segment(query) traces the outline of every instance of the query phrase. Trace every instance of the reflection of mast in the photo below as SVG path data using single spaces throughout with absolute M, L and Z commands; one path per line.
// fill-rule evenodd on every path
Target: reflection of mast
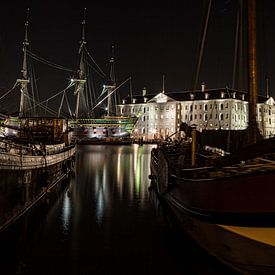
M 112 46 L 112 50 L 111 57 L 109 63 L 109 73 L 108 77 L 107 82 L 103 87 L 104 87 L 104 92 L 107 92 L 108 99 L 107 100 L 107 114 L 109 117 L 112 104 L 112 99 L 111 95 L 113 91 L 116 87 L 115 73 L 114 54 L 114 46 Z M 116 102 L 113 103 L 116 105 Z
M 25 35 L 23 43 L 23 63 L 21 73 L 22 71 L 22 77 L 21 79 L 17 79 L 17 83 L 19 83 L 20 87 L 21 94 L 20 99 L 19 113 L 19 117 L 27 116 L 26 111 L 30 106 L 30 99 L 27 86 L 29 82 L 27 68 L 27 47 L 29 46 L 28 35 L 28 26 L 29 8 L 27 11 L 27 18 L 25 24 Z
M 74 79 L 71 81 L 76 82 L 76 86 L 74 94 L 76 97 L 75 117 L 77 118 L 88 110 L 86 100 L 85 101 L 84 89 L 86 81 L 85 69 L 84 58 L 84 53 L 86 41 L 85 40 L 85 15 L 86 9 L 84 9 L 84 13 L 82 23 L 82 36 L 81 38 L 79 51 L 80 59 L 78 74 L 78 79 Z

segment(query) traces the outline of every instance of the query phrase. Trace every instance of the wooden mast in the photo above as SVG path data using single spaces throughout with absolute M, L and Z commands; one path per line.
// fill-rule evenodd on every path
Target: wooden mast
M 86 43 L 85 36 L 85 27 L 86 21 L 85 19 L 86 9 L 85 7 L 84 11 L 82 23 L 82 32 L 79 51 L 80 59 L 80 60 L 78 72 L 78 78 L 71 81 L 76 82 L 76 87 L 74 93 L 76 97 L 75 117 L 79 119 L 79 116 L 84 115 L 80 112 L 87 111 L 86 101 L 85 100 L 84 91 L 86 80 L 85 70 L 84 59 L 84 47 Z
M 257 143 L 257 130 L 256 113 L 257 91 L 257 77 L 256 54 L 256 0 L 247 0 L 248 18 L 248 81 L 249 103 L 249 124 L 248 126 L 250 130 L 249 133 L 249 143 Z
M 104 89 L 104 93 L 106 90 L 108 98 L 107 99 L 107 116 L 110 116 L 111 114 L 112 100 L 111 95 L 116 87 L 115 70 L 115 62 L 114 49 L 114 45 L 112 45 L 111 50 L 111 56 L 109 62 L 109 73 L 108 78 L 106 83 L 103 87 Z M 116 99 L 114 98 L 115 103 L 116 103 Z
M 20 86 L 21 95 L 20 97 L 19 116 L 20 117 L 26 116 L 27 106 L 27 102 L 29 102 L 28 94 L 28 83 L 30 82 L 28 77 L 27 62 L 27 47 L 29 46 L 28 33 L 28 29 L 29 21 L 28 23 L 29 13 L 29 9 L 27 9 L 27 16 L 25 24 L 25 32 L 23 44 L 23 62 L 21 71 L 22 75 L 22 79 L 17 79 L 17 82 Z

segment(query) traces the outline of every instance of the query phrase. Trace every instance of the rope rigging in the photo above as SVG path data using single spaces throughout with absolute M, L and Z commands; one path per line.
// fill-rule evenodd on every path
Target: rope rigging
M 100 74 L 101 74 L 102 77 L 106 77 L 106 75 L 103 71 L 95 61 L 87 49 L 85 45 L 83 48 L 87 54 L 87 55 L 92 61 L 95 65 L 96 67 L 99 71 L 95 71 L 98 72 Z M 91 68 L 95 68 L 88 62 L 87 63 L 90 67 L 91 65 Z
M 56 93 L 56 94 L 45 100 L 36 104 L 35 107 L 37 107 L 41 106 L 42 108 L 46 108 L 42 105 L 45 103 L 48 103 L 48 101 L 54 98 L 63 93 L 67 90 L 75 85 L 75 83 L 70 83 L 66 88 L 61 91 Z M 54 111 L 48 107 L 46 107 L 48 111 L 48 109 L 49 109 L 56 114 L 59 112 Z M 31 100 L 35 101 L 32 99 L 31 99 Z
M 206 17 L 204 24 L 204 28 L 201 42 L 200 44 L 199 55 L 197 63 L 195 79 L 193 89 L 193 91 L 195 91 L 197 86 L 199 76 L 201 65 L 203 54 L 205 43 L 206 36 L 208 28 L 208 25 L 210 14 L 212 2 L 212 0 L 209 0 Z
M 49 61 L 39 56 L 28 50 L 27 51 L 27 55 L 31 57 L 31 58 L 36 60 L 44 64 L 54 68 L 57 69 L 69 72 L 74 72 L 73 70 L 57 64 Z
M 130 77 L 128 78 L 123 82 L 119 85 L 106 96 L 101 100 L 93 107 L 91 111 L 92 111 L 98 106 L 105 100 L 110 96 L 116 91 L 123 85 L 132 78 Z

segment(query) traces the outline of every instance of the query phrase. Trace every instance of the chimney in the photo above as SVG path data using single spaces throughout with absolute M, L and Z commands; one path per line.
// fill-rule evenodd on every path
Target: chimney
M 204 92 L 205 90 L 206 85 L 204 84 L 206 83 L 202 82 L 201 87 L 201 91 Z
M 142 91 L 142 95 L 145 96 L 146 96 L 146 88 L 144 87 Z

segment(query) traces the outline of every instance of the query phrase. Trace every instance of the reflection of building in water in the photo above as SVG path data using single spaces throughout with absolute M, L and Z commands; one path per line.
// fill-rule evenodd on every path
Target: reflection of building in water
M 102 221 L 104 212 L 104 182 L 103 180 L 102 184 L 98 184 L 97 186 L 98 190 L 97 194 L 96 211 L 96 216 L 98 224 L 102 225 Z
M 72 207 L 71 203 L 72 203 L 68 193 L 69 192 L 68 190 L 65 194 L 63 202 L 62 211 L 62 215 L 61 220 L 62 218 L 63 233 L 67 234 L 69 232 L 70 228 L 71 213 Z
M 144 88 L 142 95 L 129 96 L 123 100 L 123 104 L 117 105 L 117 115 L 131 116 L 138 116 L 138 121 L 135 126 L 132 136 L 136 138 L 149 139 L 163 139 L 168 137 L 179 130 L 181 122 L 185 122 L 189 125 L 196 125 L 197 130 L 216 130 L 220 129 L 227 130 L 236 130 L 245 129 L 248 124 L 248 93 L 227 88 L 205 90 L 205 86 L 201 90 L 194 91 L 168 92 L 163 91 L 157 94 L 147 94 Z M 259 128 L 264 137 L 271 137 L 275 135 L 275 103 L 272 97 L 259 96 L 257 106 L 257 120 Z M 177 134 L 171 137 L 180 138 Z
M 94 206 L 90 215 L 95 215 L 96 222 L 99 227 L 110 217 L 110 213 L 117 211 L 118 207 L 126 205 L 130 208 L 135 207 L 143 208 L 144 204 L 148 203 L 148 187 L 149 181 L 148 177 L 149 169 L 150 151 L 151 145 L 146 145 L 142 146 L 135 144 L 125 146 L 105 145 L 80 146 L 77 154 L 76 169 L 76 182 L 73 186 L 72 196 L 74 208 L 74 212 L 72 216 L 74 225 L 78 223 L 81 218 L 83 212 L 87 211 L 79 201 L 84 198 L 88 198 Z M 63 214 L 64 231 L 69 225 L 67 221 L 70 219 L 70 198 L 68 197 L 64 200 Z

